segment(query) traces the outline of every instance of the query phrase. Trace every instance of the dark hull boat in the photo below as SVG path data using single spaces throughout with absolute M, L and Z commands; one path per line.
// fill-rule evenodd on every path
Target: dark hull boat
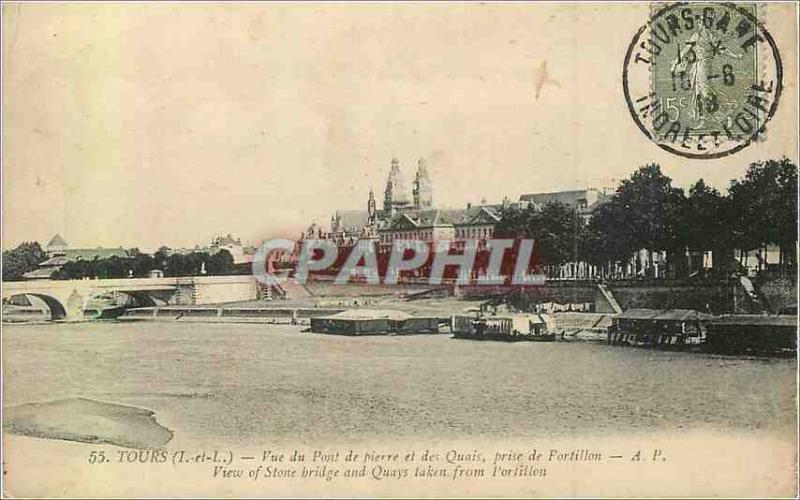
M 513 342 L 520 341 L 530 341 L 543 342 L 555 340 L 555 334 L 549 331 L 545 315 L 535 314 L 509 314 L 500 316 L 479 314 L 474 316 L 454 315 L 451 320 L 451 328 L 455 338 L 460 338 L 476 340 L 488 340 Z
M 89 300 L 83 310 L 83 315 L 84 319 L 94 320 L 99 319 L 115 319 L 124 314 L 128 307 L 120 305 L 116 298 L 113 294 L 104 294 L 96 296 Z
M 116 319 L 125 313 L 126 308 L 122 306 L 110 306 L 104 307 L 87 307 L 83 312 L 84 318 L 93 320 L 98 319 Z

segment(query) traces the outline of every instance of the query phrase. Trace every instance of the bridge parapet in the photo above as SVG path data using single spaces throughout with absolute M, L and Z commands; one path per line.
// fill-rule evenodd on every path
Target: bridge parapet
M 213 276 L 149 278 L 64 280 L 41 280 L 2 282 L 2 295 L 3 299 L 16 295 L 30 295 L 42 298 L 53 311 L 59 307 L 67 311 L 67 317 L 80 316 L 87 303 L 92 297 L 106 293 L 126 293 L 132 296 L 146 297 L 153 303 L 169 303 L 185 305 L 207 304 L 251 300 L 257 298 L 257 283 L 253 276 Z

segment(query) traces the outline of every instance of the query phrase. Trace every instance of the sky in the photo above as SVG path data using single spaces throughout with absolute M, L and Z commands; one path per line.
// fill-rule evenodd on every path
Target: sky
M 624 102 L 621 77 L 625 49 L 648 15 L 648 4 L 406 3 L 254 3 L 3 4 L 3 136 L 3 248 L 31 239 L 45 243 L 58 232 L 74 247 L 119 246 L 152 249 L 164 244 L 175 248 L 208 243 L 214 235 L 230 233 L 250 242 L 277 236 L 295 237 L 313 221 L 327 226 L 334 209 L 364 209 L 370 187 L 380 202 L 392 157 L 398 158 L 409 187 L 419 157 L 425 158 L 432 179 L 436 207 L 453 207 L 552 190 L 614 186 L 640 165 L 655 161 L 684 189 L 700 177 L 723 191 L 752 161 L 787 156 L 797 161 L 796 13 L 792 4 L 770 4 L 761 11 L 784 61 L 784 94 L 764 140 L 721 160 L 689 160 L 661 150 L 638 130 Z

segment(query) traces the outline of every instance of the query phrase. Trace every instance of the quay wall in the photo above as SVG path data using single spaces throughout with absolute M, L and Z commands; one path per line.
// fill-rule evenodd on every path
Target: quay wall
M 351 282 L 344 284 L 336 284 L 331 281 L 314 280 L 310 280 L 305 283 L 304 288 L 312 295 L 317 297 L 338 296 L 371 296 L 394 295 L 402 295 L 423 292 L 432 288 L 434 286 L 423 284 L 415 284 L 401 283 L 394 285 L 383 285 L 385 284 L 372 285 L 365 283 Z
M 786 308 L 797 305 L 797 280 L 786 277 L 778 277 L 769 279 L 759 278 L 754 279 L 754 283 L 769 303 L 773 312 L 779 313 Z
M 177 320 L 188 321 L 195 320 L 219 322 L 240 322 L 244 321 L 278 323 L 307 322 L 310 318 L 334 314 L 342 311 L 342 309 L 328 308 L 271 308 L 215 307 L 169 306 L 167 307 L 149 307 L 129 309 L 120 319 Z
M 691 285 L 674 283 L 666 283 L 661 285 L 609 285 L 609 289 L 619 303 L 623 310 L 633 308 L 668 309 L 694 309 L 706 312 L 717 313 L 734 313 L 734 287 L 726 283 L 718 283 L 696 284 Z
M 776 313 L 796 304 L 797 282 L 790 278 L 758 278 L 753 280 L 759 297 L 756 301 L 743 288 L 736 278 L 716 280 L 629 280 L 605 282 L 606 287 L 623 310 L 633 308 L 667 309 L 693 309 L 716 314 L 733 313 L 758 314 L 769 311 Z M 564 281 L 560 282 L 549 282 L 541 286 L 529 287 L 522 296 L 532 304 L 539 302 L 574 303 L 593 303 L 595 313 L 612 313 L 613 309 L 598 288 L 597 283 Z M 477 299 L 482 294 L 489 297 L 498 295 L 498 290 L 489 290 L 485 287 L 472 287 L 462 291 L 461 295 Z
M 676 282 L 637 282 L 632 280 L 625 282 L 607 282 L 606 286 L 623 310 L 631 308 L 648 308 L 657 309 L 676 308 L 695 309 L 717 313 L 734 313 L 733 286 L 723 282 L 693 284 Z M 546 284 L 525 289 L 520 300 L 523 305 L 533 305 L 538 303 L 551 302 L 562 304 L 580 304 L 591 303 L 595 313 L 614 313 L 613 309 L 595 283 L 583 282 L 565 282 L 550 282 Z M 488 298 L 499 295 L 502 291 L 493 289 L 498 287 L 474 287 L 462 287 L 460 295 L 466 298 L 478 299 L 482 297 Z
M 715 280 L 626 280 L 605 282 L 606 287 L 623 309 L 636 308 L 664 309 L 669 308 L 694 309 L 712 313 L 764 313 L 765 302 L 773 312 L 777 312 L 796 303 L 796 281 L 790 278 L 771 278 L 753 279 L 762 301 L 756 301 L 743 290 L 736 278 Z M 349 283 L 340 285 L 327 281 L 312 280 L 304 285 L 303 292 L 316 297 L 352 296 L 413 296 L 417 294 L 421 298 L 432 298 L 436 296 L 454 296 L 465 299 L 480 299 L 500 296 L 513 289 L 506 286 L 434 286 L 423 283 L 403 283 L 395 285 L 371 285 L 364 283 Z M 531 303 L 552 302 L 563 304 L 592 304 L 596 313 L 614 313 L 613 309 L 599 289 L 597 282 L 585 281 L 550 281 L 543 285 L 525 288 L 523 298 Z M 203 282 L 196 282 L 194 304 L 198 305 L 253 300 L 258 296 L 257 283 L 251 278 L 225 282 L 223 286 L 207 276 Z
M 194 284 L 194 304 L 198 305 L 213 304 L 254 300 L 258 297 L 258 292 L 257 281 L 251 276 L 236 277 L 240 279 L 232 279 L 226 276 L 218 277 L 204 277 L 200 280 L 196 280 Z

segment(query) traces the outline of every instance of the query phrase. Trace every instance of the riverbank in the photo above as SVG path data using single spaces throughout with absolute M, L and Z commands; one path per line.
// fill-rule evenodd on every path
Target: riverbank
M 452 314 L 465 312 L 479 307 L 482 301 L 450 298 L 417 300 L 413 301 L 368 297 L 311 298 L 267 302 L 261 301 L 253 301 L 201 306 L 170 306 L 148 307 L 130 309 L 118 319 L 124 321 L 141 320 L 222 323 L 300 324 L 308 325 L 311 318 L 331 315 L 350 309 L 390 309 L 414 316 L 437 317 L 447 322 Z

